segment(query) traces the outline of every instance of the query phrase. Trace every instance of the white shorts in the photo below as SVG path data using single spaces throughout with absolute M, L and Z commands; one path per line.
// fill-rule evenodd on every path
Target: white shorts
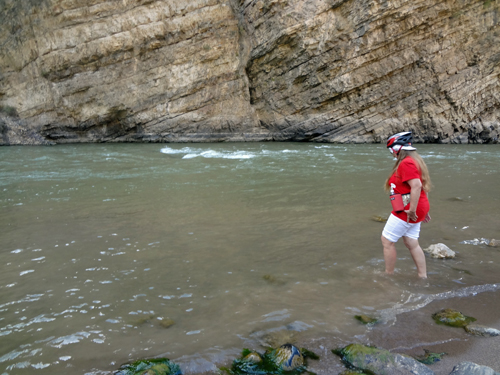
M 401 237 L 405 236 L 414 239 L 418 239 L 420 230 L 421 222 L 417 223 L 408 223 L 400 219 L 391 213 L 382 233 L 385 238 L 394 243 L 396 243 Z

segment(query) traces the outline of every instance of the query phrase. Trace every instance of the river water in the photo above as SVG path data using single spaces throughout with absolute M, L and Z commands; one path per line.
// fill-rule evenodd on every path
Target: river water
M 129 360 L 162 355 L 178 362 L 186 373 L 208 370 L 235 355 L 244 347 L 255 347 L 286 336 L 303 338 L 330 335 L 346 341 L 363 335 L 367 329 L 352 318 L 360 313 L 378 317 L 389 324 L 400 312 L 418 309 L 435 300 L 499 290 L 500 250 L 485 245 L 490 238 L 500 239 L 500 147 L 496 145 L 417 145 L 428 166 L 435 186 L 430 195 L 432 223 L 422 225 L 420 244 L 424 247 L 441 241 L 457 252 L 456 260 L 427 259 L 429 280 L 418 281 L 413 261 L 400 243 L 395 276 L 385 276 L 380 236 L 384 224 L 371 219 L 373 215 L 388 215 L 390 204 L 382 186 L 394 162 L 383 145 L 329 145 L 306 143 L 230 143 L 226 144 L 115 144 L 69 145 L 49 147 L 5 147 L 0 149 L 0 223 L 1 227 L 0 302 L 0 374 L 108 374 Z

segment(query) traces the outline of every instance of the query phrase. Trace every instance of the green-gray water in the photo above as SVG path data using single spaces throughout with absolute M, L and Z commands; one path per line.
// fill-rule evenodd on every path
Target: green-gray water
M 416 309 L 433 300 L 500 289 L 498 269 L 500 250 L 481 244 L 481 239 L 500 238 L 500 146 L 418 145 L 419 151 L 427 162 L 435 188 L 430 194 L 432 222 L 422 225 L 420 242 L 423 248 L 440 241 L 459 253 L 454 260 L 427 259 L 429 278 L 427 282 L 417 280 L 415 267 L 403 245 L 399 243 L 396 276 L 385 277 L 380 235 L 384 224 L 370 219 L 374 215 L 387 215 L 391 206 L 382 186 L 394 162 L 383 145 L 322 145 L 307 143 L 255 143 L 251 144 L 220 144 L 172 145 L 152 144 L 80 145 L 45 147 L 12 147 L 0 149 L 1 228 L 0 317 L 0 373 L 5 374 L 54 374 L 79 373 L 108 374 L 130 359 L 164 355 L 181 364 L 186 373 L 210 369 L 213 363 L 238 353 L 242 347 L 255 347 L 271 332 L 282 330 L 309 337 L 332 335 L 346 340 L 368 329 L 352 318 L 359 313 L 380 317 L 389 324 L 398 312 Z M 176 323 L 167 329 L 159 324 L 168 318 Z

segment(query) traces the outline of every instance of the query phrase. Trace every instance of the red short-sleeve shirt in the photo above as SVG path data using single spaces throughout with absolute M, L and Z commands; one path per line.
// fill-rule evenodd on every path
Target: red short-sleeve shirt
M 408 155 L 400 164 L 396 172 L 389 178 L 389 184 L 395 184 L 394 193 L 399 194 L 407 194 L 411 192 L 411 186 L 406 182 L 413 179 L 417 179 L 421 180 L 421 172 L 417 162 Z M 416 211 L 417 221 L 410 221 L 410 223 L 415 223 L 420 222 L 425 219 L 430 207 L 427 195 L 422 188 Z M 392 211 L 392 214 L 404 221 L 407 221 L 407 215 L 404 211 L 398 212 Z M 404 209 L 408 210 L 410 205 L 409 203 Z

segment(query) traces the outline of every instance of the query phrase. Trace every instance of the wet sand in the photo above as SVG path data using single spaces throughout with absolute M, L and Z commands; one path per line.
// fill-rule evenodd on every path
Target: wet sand
M 440 362 L 427 366 L 434 371 L 436 375 L 449 375 L 455 365 L 463 361 L 468 361 L 490 367 L 500 373 L 500 336 L 494 337 L 479 337 L 470 335 L 461 328 L 455 328 L 436 324 L 430 315 L 444 308 L 452 308 L 477 319 L 476 323 L 500 330 L 500 292 L 485 292 L 472 297 L 464 297 L 435 301 L 418 310 L 397 315 L 397 321 L 392 324 L 382 324 L 374 326 L 366 336 L 360 337 L 353 337 L 351 342 L 373 345 L 398 353 L 419 356 L 424 354 L 424 349 L 437 353 L 443 352 L 447 353 Z M 331 349 L 348 344 L 327 337 L 303 340 L 297 344 L 312 350 L 321 356 L 320 361 L 309 361 L 309 369 L 319 375 L 325 374 L 338 374 L 345 369 L 339 358 L 331 353 Z

